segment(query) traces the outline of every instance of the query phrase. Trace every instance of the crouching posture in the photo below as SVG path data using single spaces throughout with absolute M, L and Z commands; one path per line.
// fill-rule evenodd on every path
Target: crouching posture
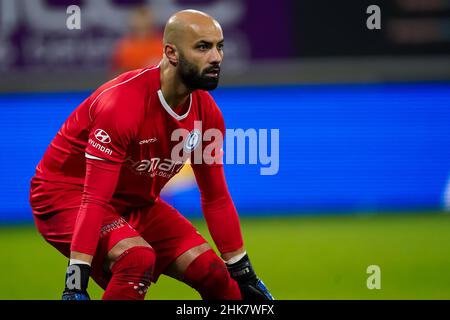
M 64 300 L 89 300 L 87 288 L 91 276 L 104 290 L 103 299 L 144 299 L 150 285 L 163 273 L 184 282 L 198 291 L 203 299 L 273 299 L 261 280 L 257 277 L 244 248 L 239 219 L 226 185 L 221 153 L 225 128 L 223 117 L 213 98 L 207 91 L 215 89 L 219 81 L 224 42 L 222 30 L 218 22 L 201 11 L 187 10 L 174 14 L 167 23 L 164 33 L 164 50 L 161 62 L 155 66 L 127 72 L 104 84 L 76 108 L 59 130 L 36 168 L 36 175 L 31 179 L 30 201 L 38 230 L 48 242 L 68 258 L 65 289 L 62 296 Z M 220 253 L 220 258 L 189 221 L 159 197 L 162 187 L 190 161 L 201 195 L 202 210 L 210 233 Z

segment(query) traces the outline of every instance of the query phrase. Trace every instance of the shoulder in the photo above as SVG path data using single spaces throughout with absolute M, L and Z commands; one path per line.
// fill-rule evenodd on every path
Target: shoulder
M 150 68 L 144 68 L 131 71 L 122 74 L 104 84 L 94 93 L 96 102 L 100 102 L 111 101 L 112 98 L 127 98 L 131 100 L 145 96 L 149 86 L 150 76 L 154 69 Z
M 144 108 L 149 89 L 149 83 L 151 80 L 151 73 L 154 72 L 154 68 L 145 68 L 131 71 L 124 73 L 109 81 L 97 89 L 91 97 L 89 112 L 91 117 L 100 112 L 127 113 L 130 111 L 136 111 L 143 110 Z
M 210 116 L 218 116 L 222 117 L 222 113 L 220 109 L 212 95 L 208 92 L 203 90 L 197 90 L 196 92 L 199 105 L 203 112 Z
M 210 128 L 216 128 L 221 130 L 225 130 L 224 118 L 222 113 L 214 98 L 209 92 L 201 90 L 197 90 L 196 95 L 197 93 L 198 105 L 200 109 L 201 118 L 205 124 L 205 128 L 209 129 Z

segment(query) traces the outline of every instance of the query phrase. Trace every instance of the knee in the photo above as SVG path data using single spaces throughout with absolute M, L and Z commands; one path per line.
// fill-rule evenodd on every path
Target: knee
M 125 274 L 129 277 L 135 276 L 141 280 L 148 281 L 150 280 L 153 273 L 153 269 L 155 262 L 156 256 L 153 248 L 146 246 L 136 246 L 128 249 L 123 252 L 116 260 L 111 269 L 113 274 Z
M 198 291 L 203 299 L 241 299 L 240 291 L 235 281 L 231 277 L 223 261 L 211 249 L 199 255 L 188 267 L 184 275 L 184 282 Z
M 129 299 L 134 300 L 140 300 L 144 299 L 152 278 L 153 268 L 155 261 L 155 254 L 152 248 L 147 246 L 135 246 L 124 251 L 118 258 L 111 269 L 112 276 L 106 289 L 102 299 L 107 300 L 125 300 Z
M 228 272 L 224 263 L 211 249 L 201 254 L 188 266 L 185 276 L 189 275 L 189 271 L 194 272 L 196 276 L 191 280 L 204 283 L 209 281 L 221 282 L 228 277 Z

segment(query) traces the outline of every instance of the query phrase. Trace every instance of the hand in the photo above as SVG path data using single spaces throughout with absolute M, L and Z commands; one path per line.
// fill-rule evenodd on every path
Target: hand
M 80 292 L 80 293 L 68 290 L 67 292 L 66 289 L 63 293 L 62 298 L 62 300 L 90 300 L 90 298 L 86 291 L 84 294 Z
M 87 290 L 88 282 L 90 274 L 90 266 L 86 264 L 73 264 L 68 266 L 66 273 L 66 279 L 65 288 L 62 296 L 62 300 L 90 300 Z
M 257 277 L 251 264 L 249 258 L 246 253 L 240 260 L 236 262 L 231 264 L 227 264 L 228 271 L 229 271 L 232 278 L 238 283 L 241 293 L 243 300 L 251 300 L 255 301 L 270 300 L 274 300 L 273 296 L 270 293 L 262 281 Z

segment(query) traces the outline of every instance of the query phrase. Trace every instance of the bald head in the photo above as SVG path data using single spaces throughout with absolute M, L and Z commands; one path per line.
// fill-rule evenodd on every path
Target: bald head
M 172 44 L 178 46 L 182 43 L 184 39 L 189 39 L 198 38 L 213 33 L 223 33 L 220 24 L 215 19 L 203 12 L 195 10 L 184 10 L 176 13 L 170 17 L 165 27 L 164 34 L 164 44 Z
M 170 17 L 165 27 L 164 34 L 164 49 L 163 66 L 167 70 L 171 70 L 182 83 L 190 90 L 200 89 L 207 90 L 212 90 L 216 88 L 218 84 L 220 73 L 220 66 L 224 55 L 223 50 L 224 42 L 222 30 L 220 24 L 210 16 L 202 12 L 194 10 L 183 10 Z

